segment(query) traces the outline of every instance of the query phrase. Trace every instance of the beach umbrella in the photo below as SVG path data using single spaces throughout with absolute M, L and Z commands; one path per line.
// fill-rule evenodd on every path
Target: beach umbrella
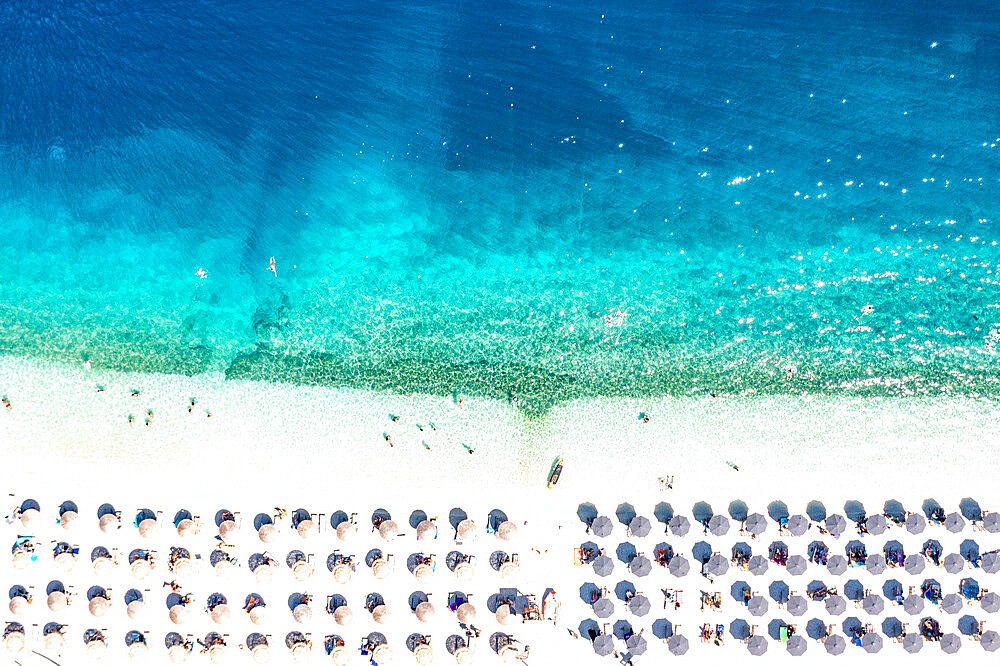
M 134 577 L 138 580 L 143 580 L 151 573 L 152 567 L 147 559 L 136 559 L 131 566 L 131 571 Z
M 374 621 L 380 624 L 385 624 L 390 619 L 391 613 L 388 607 L 384 605 L 375 606 L 371 613 Z
M 867 571 L 873 575 L 879 575 L 885 572 L 887 568 L 887 563 L 884 555 L 877 553 L 868 556 L 865 564 Z
M 11 598 L 9 604 L 9 609 L 12 614 L 18 616 L 23 615 L 27 612 L 29 605 L 28 600 L 22 596 L 16 596 Z
M 140 660 L 145 658 L 148 656 L 149 650 L 148 646 L 143 642 L 138 642 L 138 641 L 129 646 L 128 651 L 129 658 L 133 660 Z
M 188 654 L 187 650 L 181 645 L 172 645 L 167 650 L 169 659 L 171 663 L 183 663 L 186 661 Z
M 833 615 L 841 615 L 846 609 L 846 602 L 839 594 L 834 596 L 828 596 L 824 602 L 827 612 Z
M 690 521 L 685 517 L 680 515 L 676 515 L 669 521 L 668 525 L 671 532 L 677 536 L 684 536 L 690 531 Z
M 709 574 L 715 576 L 719 576 L 723 575 L 727 572 L 729 565 L 728 559 L 721 555 L 716 554 L 711 556 L 706 565 L 706 569 Z
M 980 600 L 981 606 L 983 610 L 990 613 L 994 613 L 1000 610 L 1000 595 L 993 592 L 986 592 Z
M 454 655 L 456 662 L 459 666 L 467 666 L 471 665 L 474 659 L 474 654 L 469 647 L 463 646 L 455 650 Z
M 769 604 L 765 598 L 760 596 L 754 596 L 748 601 L 747 608 L 750 614 L 755 617 L 759 617 L 763 615 L 767 612 Z
M 1000 554 L 993 552 L 988 552 L 983 554 L 980 560 L 980 566 L 985 573 L 994 574 L 1000 572 Z
M 595 653 L 600 656 L 606 656 L 611 654 L 614 650 L 613 636 L 605 634 L 601 634 L 594 639 L 593 646 Z
M 376 579 L 385 579 L 390 575 L 391 571 L 388 561 L 381 558 L 372 563 L 372 567 L 371 567 L 373 575 Z
M 904 568 L 907 573 L 912 575 L 916 575 L 922 572 L 926 566 L 926 562 L 922 554 L 914 553 L 905 558 L 904 563 Z
M 389 645 L 385 644 L 379 644 L 373 651 L 371 656 L 373 663 L 388 666 L 391 662 L 393 655 L 392 651 Z
M 827 637 L 824 643 L 825 648 L 827 652 L 832 655 L 839 655 L 843 653 L 846 648 L 846 642 L 840 635 L 832 635 Z
M 338 525 L 336 529 L 337 536 L 340 541 L 347 541 L 352 537 L 357 534 L 357 527 L 351 521 L 346 520 Z
M 626 640 L 626 646 L 629 652 L 636 656 L 644 654 L 648 647 L 646 639 L 641 634 L 634 634 Z
M 842 575 L 848 568 L 848 564 L 846 558 L 840 555 L 830 555 L 827 559 L 827 568 L 830 574 L 835 575 Z
M 786 644 L 786 648 L 789 654 L 793 656 L 801 656 L 806 652 L 807 646 L 807 642 L 801 635 L 793 635 L 788 640 Z
M 456 617 L 459 622 L 467 624 L 475 619 L 476 615 L 476 608 L 469 602 L 464 602 L 456 610 Z
M 354 619 L 354 612 L 346 606 L 339 606 L 333 613 L 333 621 L 343 627 L 345 627 L 351 623 Z
M 312 564 L 306 560 L 297 560 L 292 567 L 292 573 L 294 578 L 298 581 L 303 581 L 308 579 L 313 574 L 314 570 Z
M 768 570 L 769 562 L 766 557 L 759 555 L 755 555 L 750 558 L 748 562 L 748 570 L 752 575 L 759 576 L 764 574 Z
M 982 525 L 985 530 L 991 533 L 996 533 L 1000 532 L 1000 513 L 996 512 L 992 512 L 985 515 L 983 519 Z
M 262 605 L 257 605 L 250 610 L 248 614 L 250 620 L 252 624 L 259 626 L 263 625 L 268 620 L 268 615 L 266 612 L 266 606 Z
M 103 658 L 106 652 L 106 645 L 103 640 L 95 639 L 88 642 L 86 646 L 86 651 L 89 658 L 95 660 L 99 660 Z
M 940 604 L 943 611 L 950 614 L 955 614 L 959 612 L 963 609 L 964 605 L 963 599 L 960 595 L 953 593 L 949 593 L 943 597 Z
M 24 632 L 10 632 L 5 638 L 5 643 L 7 650 L 13 654 L 20 653 L 24 648 L 25 645 Z
M 788 601 L 786 603 L 786 609 L 788 613 L 794 616 L 801 616 L 805 614 L 808 608 L 808 602 L 803 596 L 794 595 L 789 597 Z
M 766 518 L 761 513 L 753 513 L 748 516 L 745 522 L 744 529 L 751 534 L 756 535 L 760 535 L 766 530 L 767 524 Z
M 417 664 L 422 665 L 427 665 L 433 663 L 433 652 L 431 647 L 426 644 L 421 644 L 416 646 L 413 652 L 414 658 Z
M 682 577 L 688 574 L 690 570 L 690 564 L 682 555 L 675 555 L 671 560 L 668 566 L 669 572 L 676 577 Z
M 924 600 L 922 596 L 918 594 L 911 594 L 904 599 L 903 607 L 905 612 L 911 615 L 916 615 L 922 612 L 924 605 Z
M 464 541 L 474 539 L 477 532 L 477 528 L 475 522 L 472 520 L 467 518 L 460 522 L 457 527 L 458 538 Z
M 209 658 L 212 663 L 222 663 L 226 652 L 226 646 L 217 644 L 210 647 L 208 653 Z
M 887 528 L 887 522 L 885 518 L 882 514 L 875 514 L 866 518 L 865 526 L 869 534 L 877 536 L 883 534 Z
M 144 608 L 144 602 L 140 600 L 136 599 L 127 604 L 126 608 L 127 616 L 131 619 L 135 619 L 138 615 Z
M 605 516 L 599 516 L 591 523 L 591 531 L 596 537 L 603 538 L 607 537 L 613 532 L 613 523 L 609 517 Z
M 88 603 L 88 609 L 92 616 L 97 617 L 101 617 L 106 614 L 110 606 L 110 601 L 109 601 L 103 597 L 96 596 Z
M 729 520 L 724 515 L 714 515 L 709 521 L 708 527 L 711 533 L 716 536 L 721 536 L 726 534 L 730 528 Z
M 31 560 L 31 554 L 23 550 L 18 550 L 12 554 L 12 565 L 17 570 L 23 570 Z
M 63 552 L 54 557 L 54 563 L 57 569 L 68 573 L 73 567 L 75 565 L 76 559 L 72 552 Z
M 959 573 L 961 571 L 965 568 L 965 562 L 963 557 L 957 553 L 952 553 L 943 558 L 943 565 L 946 572 L 953 574 Z
M 428 601 L 425 601 L 418 604 L 414 612 L 418 620 L 422 622 L 428 622 L 434 617 L 435 609 L 432 603 Z
M 311 621 L 313 615 L 311 607 L 305 603 L 300 603 L 294 607 L 292 614 L 295 621 L 300 624 L 305 624 Z
M 261 541 L 265 543 L 273 543 L 278 537 L 278 531 L 276 526 L 270 522 L 261 526 L 258 531 L 258 535 Z
M 93 562 L 92 566 L 96 575 L 101 576 L 105 576 L 111 573 L 114 568 L 114 561 L 109 557 L 98 557 Z
M 27 528 L 30 528 L 38 523 L 41 515 L 38 509 L 30 507 L 21 512 L 20 518 L 23 526 Z
M 990 630 L 982 633 L 979 641 L 984 650 L 991 652 L 1000 649 L 1000 635 L 996 631 Z
M 454 572 L 459 581 L 466 582 L 471 580 L 474 574 L 474 568 L 472 564 L 467 562 L 462 562 L 455 567 Z
M 795 514 L 788 518 L 785 526 L 786 530 L 794 536 L 803 536 L 809 527 L 809 520 L 804 516 L 800 514 Z
M 961 647 L 961 639 L 959 635 L 952 633 L 944 635 L 940 640 L 940 646 L 943 652 L 947 654 L 953 654 L 959 651 Z
M 507 541 L 513 540 L 517 534 L 517 525 L 510 520 L 500 523 L 496 530 L 496 536 L 500 539 Z
M 99 527 L 103 533 L 107 533 L 111 530 L 119 526 L 120 521 L 116 514 L 107 514 L 99 518 Z
M 178 604 L 171 607 L 169 611 L 169 617 L 172 623 L 179 625 L 184 623 L 188 617 L 188 612 L 185 606 Z
M 909 513 L 907 516 L 904 524 L 908 532 L 912 534 L 919 534 L 923 532 L 926 526 L 926 521 L 923 515 L 915 513 Z
M 651 572 L 651 561 L 647 557 L 640 555 L 633 559 L 629 566 L 631 573 L 639 577 L 643 577 L 647 575 Z
M 189 518 L 181 519 L 177 524 L 176 529 L 178 536 L 183 537 L 193 536 L 197 531 L 195 522 Z M 221 534 L 221 524 L 220 526 L 220 536 Z
M 228 622 L 231 618 L 231 612 L 227 604 L 222 603 L 217 605 L 210 611 L 210 615 L 213 622 L 220 625 Z
M 265 643 L 261 643 L 252 648 L 251 653 L 254 663 L 261 664 L 270 662 L 271 655 L 269 646 Z
M 274 577 L 274 567 L 267 564 L 261 564 L 253 570 L 256 582 L 260 584 L 266 584 L 272 582 Z M 336 569 L 334 575 L 336 580 Z
M 920 651 L 923 646 L 924 640 L 922 636 L 918 633 L 909 633 L 904 635 L 902 639 L 903 649 L 908 653 L 914 654 Z
M 750 654 L 756 656 L 762 656 L 767 650 L 767 639 L 759 635 L 750 636 L 747 642 L 747 648 Z
M 499 571 L 501 578 L 506 580 L 511 578 L 516 573 L 518 569 L 518 565 L 511 561 L 509 561 L 502 564 Z
M 59 631 L 52 631 L 44 635 L 44 645 L 47 650 L 58 651 L 65 645 L 65 636 Z
M 686 653 L 689 647 L 688 640 L 682 635 L 674 634 L 668 640 L 668 648 L 671 653 L 676 656 L 680 656 Z
M 57 612 L 64 610 L 68 604 L 68 600 L 66 595 L 63 591 L 56 590 L 49 594 L 47 598 L 47 605 L 50 611 Z M 12 609 L 11 607 L 11 612 L 15 614 L 21 614 Z M 22 597 L 15 597 L 16 599 L 20 599 Z M 15 601 L 12 599 L 11 604 Z
M 141 537 L 148 538 L 152 537 L 158 525 L 157 520 L 153 518 L 146 518 L 139 523 L 138 530 Z
M 833 514 L 828 516 L 825 522 L 827 530 L 832 536 L 838 536 L 844 533 L 847 528 L 847 523 L 845 518 L 839 514 Z
M 422 540 L 431 539 L 436 537 L 437 529 L 434 523 L 430 520 L 423 520 L 417 525 L 416 532 L 418 540 Z
M 429 581 L 433 573 L 433 569 L 431 565 L 425 563 L 419 565 L 414 569 L 413 573 L 418 582 L 423 583 Z M 508 562 L 501 566 L 500 573 L 503 578 L 509 578 L 517 567 L 513 562 Z M 345 565 L 338 565 L 343 566 L 349 570 Z M 510 565 L 510 569 L 505 568 Z
M 614 569 L 614 563 L 612 559 L 605 555 L 601 555 L 594 560 L 593 567 L 595 574 L 604 577 L 610 575 Z
M 651 530 L 651 523 L 648 518 L 641 516 L 637 516 L 629 523 L 629 530 L 634 537 L 639 537 L 639 538 L 647 536 Z
M 314 520 L 309 519 L 301 520 L 296 527 L 296 531 L 301 538 L 306 539 L 313 535 L 316 532 Z
M 71 528 L 78 517 L 78 513 L 76 511 L 68 510 L 61 515 L 59 520 L 61 527 L 67 530 Z
M 398 533 L 398 525 L 393 520 L 384 520 L 379 526 L 378 531 L 381 538 L 387 541 L 394 539 Z
M 862 648 L 869 653 L 877 653 L 882 649 L 883 643 L 881 636 L 874 632 L 869 632 L 862 635 L 861 642 Z
M 862 601 L 862 609 L 870 615 L 878 615 L 882 613 L 884 609 L 884 602 L 881 596 L 874 594 L 867 594 Z
M 498 623 L 505 626 L 509 624 L 511 620 L 516 616 L 509 604 L 503 604 L 498 606 L 495 612 L 495 618 Z
M 636 595 L 631 598 L 628 603 L 628 607 L 630 612 L 637 616 L 646 616 L 650 611 L 651 605 L 647 597 L 640 595 Z
M 594 602 L 594 613 L 597 617 L 604 618 L 611 617 L 615 611 L 615 604 L 609 599 L 599 599 Z
M 786 565 L 786 571 L 790 574 L 796 576 L 804 574 L 807 569 L 807 561 L 802 555 L 792 555 L 787 558 Z
M 225 520 L 220 523 L 219 528 L 219 537 L 224 541 L 230 541 L 237 536 L 238 527 L 235 521 L 231 520 Z
M 945 517 L 944 525 L 947 530 L 952 533 L 959 533 L 964 529 L 966 522 L 959 512 L 954 512 Z

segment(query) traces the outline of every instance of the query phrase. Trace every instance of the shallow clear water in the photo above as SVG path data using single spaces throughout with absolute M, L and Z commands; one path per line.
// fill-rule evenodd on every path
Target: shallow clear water
M 876 3 L 850 12 L 837 3 L 753 4 L 613 3 L 595 11 L 575 3 L 433 4 L 303 2 L 280 8 L 252 1 L 235 13 L 227 2 L 155 3 L 124 9 L 95 2 L 17 2 L 0 9 L 0 215 L 0 350 L 108 368 L 353 386 L 395 391 L 513 396 L 532 411 L 572 397 L 754 392 L 996 395 L 1000 378 L 991 332 L 999 328 L 997 203 L 1000 198 L 1000 12 L 993 3 L 967 3 L 957 12 L 935 3 Z

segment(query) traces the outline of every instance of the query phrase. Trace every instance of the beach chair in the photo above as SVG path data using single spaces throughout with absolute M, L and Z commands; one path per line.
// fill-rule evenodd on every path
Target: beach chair
M 584 563 L 584 559 L 583 552 L 581 548 L 573 548 L 573 562 L 574 566 L 582 566 Z

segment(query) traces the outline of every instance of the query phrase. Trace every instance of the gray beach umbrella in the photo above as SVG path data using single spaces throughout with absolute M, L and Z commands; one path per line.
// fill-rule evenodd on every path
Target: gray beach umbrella
M 688 574 L 690 570 L 690 564 L 682 555 L 675 555 L 671 560 L 668 566 L 668 568 L 671 574 L 676 577 L 682 577 Z
M 631 573 L 637 576 L 642 577 L 648 575 L 651 571 L 651 561 L 645 556 L 640 555 L 633 559 L 629 566 Z
M 943 652 L 947 654 L 954 654 L 960 650 L 962 642 L 960 636 L 954 633 L 950 633 L 944 635 L 940 640 L 940 646 Z
M 905 521 L 905 526 L 908 532 L 912 534 L 919 534 L 924 531 L 926 524 L 926 520 L 922 515 L 915 513 L 909 513 Z
M 786 646 L 787 652 L 793 656 L 801 656 L 806 652 L 807 646 L 807 642 L 801 635 L 793 635 L 788 640 Z
M 725 516 L 716 514 L 709 520 L 709 524 L 708 526 L 711 533 L 716 536 L 720 536 L 724 535 L 729 531 L 730 527 L 729 521 Z
M 847 523 L 845 518 L 839 514 L 832 514 L 826 518 L 826 529 L 834 536 L 838 536 L 844 533 L 847 528 Z
M 985 530 L 991 533 L 996 533 L 1000 532 L 1000 513 L 992 512 L 985 515 L 982 524 Z
M 595 559 L 593 563 L 593 567 L 595 574 L 604 577 L 608 576 L 614 571 L 614 563 L 612 559 L 606 555 L 602 555 Z
M 827 567 L 830 574 L 835 575 L 840 575 L 847 571 L 848 565 L 846 558 L 840 555 L 830 555 L 827 560 Z
M 613 524 L 610 518 L 606 516 L 599 516 L 592 522 L 591 530 L 594 535 L 601 538 L 607 537 L 613 532 Z
M 846 647 L 846 642 L 840 635 L 831 635 L 825 640 L 824 645 L 827 652 L 832 655 L 839 655 L 843 653 Z
M 994 574 L 1000 572 L 1000 553 L 992 552 L 988 552 L 983 554 L 980 560 L 980 566 L 985 573 Z
M 709 575 L 718 576 L 724 575 L 728 571 L 729 565 L 727 558 L 718 554 L 716 554 L 711 556 L 706 566 Z
M 959 553 L 952 553 L 943 558 L 943 566 L 946 571 L 951 574 L 957 574 L 965 568 L 965 560 Z
M 755 555 L 750 558 L 748 562 L 748 570 L 752 575 L 759 576 L 764 574 L 768 570 L 769 564 L 768 559 L 761 555 Z
M 628 651 L 635 655 L 641 655 L 645 653 L 648 647 L 646 639 L 639 634 L 634 634 L 627 639 L 626 644 Z
M 926 562 L 922 554 L 914 553 L 905 558 L 904 563 L 904 568 L 907 573 L 913 575 L 920 574 L 924 569 L 926 565 Z
M 785 528 L 794 536 L 802 536 L 807 530 L 809 526 L 809 521 L 804 515 L 798 514 L 788 517 Z
M 987 592 L 982 597 L 980 601 L 983 610 L 989 613 L 994 613 L 1000 610 L 1000 594 L 992 592 Z
M 676 515 L 669 521 L 668 525 L 672 533 L 677 536 L 684 536 L 689 532 L 691 525 L 689 520 L 685 517 L 680 515 Z
M 651 605 L 647 597 L 640 595 L 636 595 L 629 600 L 628 605 L 630 612 L 637 616 L 645 616 L 651 611 Z
M 922 596 L 917 594 L 911 594 L 904 599 L 903 607 L 904 611 L 911 615 L 917 615 L 921 613 L 924 607 L 924 600 Z
M 796 576 L 804 574 L 807 569 L 807 561 L 802 555 L 792 555 L 787 558 L 786 565 L 786 571 L 790 574 Z
M 984 650 L 991 652 L 995 651 L 1000 648 L 1000 635 L 995 631 L 992 630 L 983 632 L 980 638 L 980 643 Z
M 876 553 L 868 556 L 865 564 L 867 571 L 873 575 L 879 575 L 885 572 L 887 568 L 887 563 L 884 555 Z
M 878 615 L 882 613 L 884 609 L 884 602 L 881 596 L 874 594 L 867 594 L 862 601 L 862 609 L 870 615 Z
M 964 529 L 966 522 L 959 512 L 954 512 L 945 517 L 944 525 L 947 530 L 952 533 L 959 533 Z
M 605 634 L 601 634 L 594 639 L 593 646 L 595 653 L 601 656 L 606 656 L 611 654 L 614 650 L 613 636 Z
M 642 516 L 638 516 L 633 518 L 629 526 L 629 531 L 636 537 L 645 537 L 650 533 L 651 527 L 651 523 L 648 518 Z
M 826 598 L 825 602 L 825 607 L 828 613 L 832 615 L 841 615 L 846 609 L 846 602 L 842 596 L 834 595 Z
M 689 646 L 688 641 L 684 636 L 675 634 L 668 639 L 668 648 L 670 652 L 676 656 L 681 656 L 687 652 Z
M 767 650 L 767 639 L 760 635 L 754 635 L 749 638 L 747 642 L 747 648 L 751 655 L 758 656 L 763 655 Z
M 767 520 L 761 513 L 753 513 L 746 518 L 745 525 L 745 530 L 754 535 L 762 534 L 765 530 L 767 525 Z
M 592 608 L 595 614 L 600 618 L 607 618 L 614 614 L 614 604 L 609 598 L 601 598 L 593 604 Z
M 909 633 L 904 635 L 902 640 L 903 648 L 908 653 L 914 654 L 920 651 L 923 646 L 924 640 L 922 636 L 918 633 Z
M 748 601 L 747 608 L 751 615 L 758 617 L 764 615 L 768 610 L 768 602 L 764 597 L 758 596 L 754 596 Z
M 883 534 L 887 528 L 887 522 L 885 518 L 882 514 L 875 514 L 867 518 L 865 522 L 866 528 L 869 534 L 877 536 Z
M 955 614 L 961 611 L 964 606 L 963 598 L 959 595 L 955 593 L 949 593 L 942 598 L 941 603 L 941 607 L 944 612 L 951 614 Z
M 863 635 L 861 639 L 861 644 L 864 650 L 869 653 L 878 653 L 882 648 L 883 644 L 881 636 L 874 632 L 868 632 Z
M 789 597 L 788 601 L 786 603 L 786 609 L 788 613 L 794 616 L 801 616 L 805 614 L 808 608 L 808 601 L 803 597 L 798 595 L 794 595 Z

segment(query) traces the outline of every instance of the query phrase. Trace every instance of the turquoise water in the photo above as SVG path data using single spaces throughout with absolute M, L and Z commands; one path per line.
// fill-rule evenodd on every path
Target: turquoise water
M 514 396 L 529 411 L 584 395 L 799 393 L 996 396 L 1000 379 L 993 341 L 1000 326 L 998 204 L 1000 200 L 1000 12 L 994 4 L 875 3 L 849 9 L 841 3 L 765 4 L 612 3 L 597 10 L 574 4 L 297 3 L 280 9 L 250 1 L 237 14 L 226 2 L 204 1 L 118 8 L 94 2 L 24 2 L 0 8 L 0 221 L 0 349 L 9 353 L 109 368 L 363 387 L 389 391 Z

